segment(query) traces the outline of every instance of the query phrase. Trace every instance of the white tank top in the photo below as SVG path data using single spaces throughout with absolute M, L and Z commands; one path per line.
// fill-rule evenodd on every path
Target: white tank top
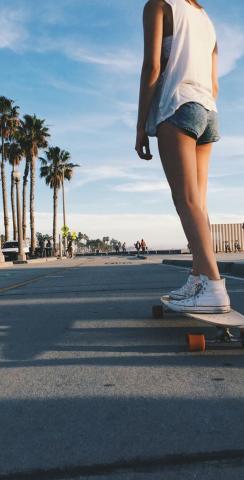
M 168 61 L 165 70 L 161 75 L 157 85 L 150 109 L 146 125 L 146 131 L 149 136 L 156 136 L 156 128 L 158 124 L 172 115 L 183 104 L 191 101 L 199 103 L 209 110 L 217 111 L 216 103 L 213 97 L 212 90 L 212 55 L 216 42 L 216 36 L 215 29 L 212 22 L 204 9 L 199 9 L 191 5 L 185 0 L 164 0 L 172 7 L 173 21 L 173 36 Z M 166 50 L 168 50 L 170 37 L 166 41 Z

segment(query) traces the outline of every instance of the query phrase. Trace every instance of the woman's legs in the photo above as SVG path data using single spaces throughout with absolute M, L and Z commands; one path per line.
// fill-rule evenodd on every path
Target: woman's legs
M 206 216 L 203 212 L 201 206 L 201 200 L 198 185 L 198 175 L 196 147 L 196 141 L 191 137 L 187 135 L 175 126 L 167 122 L 163 122 L 158 127 L 158 143 L 159 151 L 164 170 L 171 189 L 173 200 L 177 211 L 180 217 L 183 228 L 192 250 L 194 261 L 194 267 L 198 273 L 205 274 L 210 280 L 219 280 L 220 276 L 212 246 L 212 241 L 209 227 Z

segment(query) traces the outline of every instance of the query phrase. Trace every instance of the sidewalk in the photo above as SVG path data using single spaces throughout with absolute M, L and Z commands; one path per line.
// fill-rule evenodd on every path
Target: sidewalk
M 220 273 L 223 274 L 227 274 L 235 276 L 239 276 L 244 277 L 244 251 L 243 253 L 235 254 L 232 253 L 228 254 L 216 254 L 216 257 Z M 192 267 L 192 255 L 185 254 L 187 255 L 174 255 L 165 257 L 162 262 L 165 264 L 186 267 Z

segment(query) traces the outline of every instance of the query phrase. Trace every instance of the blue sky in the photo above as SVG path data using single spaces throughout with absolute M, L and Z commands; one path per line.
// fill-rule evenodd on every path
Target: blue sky
M 8 3 L 0 0 L 1 94 L 14 99 L 21 108 L 21 113 L 36 114 L 47 121 L 51 132 L 51 144 L 70 151 L 73 161 L 81 165 L 72 182 L 66 186 L 68 224 L 71 229 L 86 232 L 90 237 L 112 236 L 130 244 L 143 236 L 150 246 L 178 247 L 185 246 L 186 241 L 172 203 L 171 197 L 160 163 L 155 139 L 151 139 L 151 146 L 154 157 L 152 162 L 145 163 L 138 158 L 134 149 L 139 81 L 143 50 L 142 23 L 142 12 L 145 0 L 41 0 L 12 0 Z M 231 2 L 224 0 L 204 0 L 204 6 L 215 24 L 219 43 L 220 96 L 218 101 L 222 139 L 215 145 L 211 163 L 208 200 L 211 222 L 243 222 L 244 142 L 244 94 L 243 90 L 244 72 L 244 5 L 242 0 Z M 36 193 L 37 230 L 52 232 L 52 193 L 39 178 Z

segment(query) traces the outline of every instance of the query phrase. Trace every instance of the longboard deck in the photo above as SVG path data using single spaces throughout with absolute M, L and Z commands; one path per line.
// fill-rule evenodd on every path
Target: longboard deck
M 168 308 L 168 304 L 170 299 L 169 296 L 163 296 L 161 299 L 162 304 L 164 309 L 178 316 L 184 316 L 192 318 L 214 325 L 222 327 L 231 328 L 244 328 L 244 315 L 232 309 L 227 313 L 218 313 L 214 314 L 208 313 L 201 313 L 179 312 L 174 312 Z

